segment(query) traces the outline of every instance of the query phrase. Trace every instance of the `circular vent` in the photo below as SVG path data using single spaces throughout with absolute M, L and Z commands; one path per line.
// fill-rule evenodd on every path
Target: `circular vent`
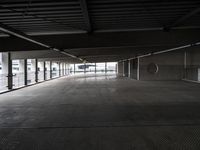
M 156 74 L 157 73 L 159 69 L 157 64 L 153 63 L 150 63 L 147 67 L 147 71 L 152 74 Z

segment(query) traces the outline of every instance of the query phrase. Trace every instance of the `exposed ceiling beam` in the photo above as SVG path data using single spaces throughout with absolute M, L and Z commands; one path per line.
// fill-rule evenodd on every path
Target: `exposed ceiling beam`
M 171 24 L 163 28 L 166 30 L 169 30 L 174 27 L 178 27 L 179 26 L 183 23 L 188 19 L 200 12 L 200 7 L 197 8 L 191 11 L 187 14 L 183 16 Z
M 47 43 L 53 46 L 64 50 L 65 48 L 67 53 L 68 52 L 77 56 L 83 54 L 75 53 L 77 49 L 81 49 L 84 51 L 88 51 L 88 49 L 104 49 L 122 47 L 130 47 L 136 49 L 140 49 L 140 47 L 151 47 L 160 47 L 160 49 L 166 48 L 166 46 L 172 47 L 189 44 L 194 42 L 198 42 L 200 33 L 200 29 L 191 29 L 183 30 L 185 29 L 177 30 L 172 29 L 173 32 L 168 33 L 161 31 L 155 30 L 157 31 L 140 31 L 120 32 L 94 33 L 89 35 L 85 34 L 77 34 L 69 35 L 71 34 L 54 35 L 50 35 L 30 36 L 33 38 L 44 43 Z M 44 48 L 30 42 L 18 38 L 12 37 L 0 37 L 0 46 L 1 44 L 0 51 L 3 52 L 10 51 L 45 50 Z M 90 50 L 91 54 L 95 52 Z M 155 38 L 148 38 L 153 37 Z
M 83 15 L 86 25 L 87 29 L 86 29 L 88 33 L 90 33 L 94 30 L 93 29 L 90 16 L 88 10 L 88 6 L 86 0 L 80 0 L 80 4 L 82 11 Z
M 59 25 L 63 25 L 71 28 L 77 30 L 82 30 L 78 27 L 75 27 L 65 23 L 52 19 L 50 19 L 46 17 L 44 16 L 46 15 L 37 15 L 30 12 L 25 14 L 23 13 L 25 12 L 14 9 L 10 8 L 9 7 L 4 5 L 0 5 L 0 8 L 3 9 L 8 10 L 12 12 L 19 13 L 23 16 L 26 15 L 26 16 L 30 16 L 36 18 L 41 19 L 45 21 L 50 21 L 48 22 L 54 23 Z
M 46 49 L 53 50 L 61 53 L 67 56 L 78 59 L 82 61 L 83 61 L 82 59 L 76 56 L 66 52 L 63 50 L 53 47 L 49 45 L 36 40 L 35 40 L 29 36 L 24 33 L 9 26 L 5 25 L 1 23 L 0 24 L 0 30 L 10 35 L 12 35 L 22 39 L 30 42 L 45 48 Z

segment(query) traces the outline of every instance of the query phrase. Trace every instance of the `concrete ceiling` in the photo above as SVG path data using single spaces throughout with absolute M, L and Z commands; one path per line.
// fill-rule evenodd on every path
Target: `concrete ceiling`
M 65 59 L 71 61 L 87 60 L 91 62 L 112 61 L 116 61 L 144 54 L 178 46 L 199 42 L 200 30 L 200 21 L 199 17 L 200 7 L 200 1 L 196 0 L 187 1 L 183 0 L 129 0 L 68 0 L 64 1 L 42 0 L 2 0 L 0 3 L 0 31 L 0 51 L 14 51 L 13 55 L 13 59 L 18 58 L 30 58 L 34 57 L 41 58 L 48 58 Z M 57 52 L 53 51 L 55 48 Z M 19 51 L 19 54 L 15 53 Z

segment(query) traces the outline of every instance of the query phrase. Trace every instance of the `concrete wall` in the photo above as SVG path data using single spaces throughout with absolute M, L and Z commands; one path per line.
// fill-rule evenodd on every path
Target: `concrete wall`
M 180 80 L 185 79 L 197 81 L 200 81 L 200 47 L 196 46 L 196 47 L 189 48 L 177 51 L 168 52 L 160 54 L 144 57 L 139 58 L 139 66 L 138 63 L 138 58 L 127 61 L 121 62 L 118 65 L 118 69 L 119 75 L 141 80 Z M 155 74 L 148 70 L 150 69 L 149 64 L 157 64 L 155 65 L 158 69 L 158 70 Z
M 140 68 L 139 67 L 140 75 L 140 80 L 182 80 L 184 75 L 184 52 L 182 51 L 173 51 L 175 52 L 170 52 L 146 57 L 140 58 L 139 64 Z M 154 74 L 149 72 L 148 68 L 150 63 L 155 63 L 158 67 L 158 72 Z
M 123 70 L 124 68 L 124 76 L 127 77 L 128 77 L 128 72 L 129 74 L 128 68 L 129 70 L 128 64 L 129 66 L 129 61 L 124 61 L 123 66 L 124 64 Z
M 117 67 L 118 65 L 118 70 L 117 68 L 118 72 L 118 76 L 123 76 L 123 62 L 118 62 Z
M 134 59 L 130 60 L 130 78 L 135 79 L 137 79 L 137 65 L 138 67 L 137 59 Z
M 198 81 L 200 79 L 199 75 L 200 76 L 199 70 L 200 66 L 200 48 L 198 47 L 193 47 L 193 48 L 186 50 L 186 65 L 187 63 L 186 68 L 186 79 L 191 80 Z

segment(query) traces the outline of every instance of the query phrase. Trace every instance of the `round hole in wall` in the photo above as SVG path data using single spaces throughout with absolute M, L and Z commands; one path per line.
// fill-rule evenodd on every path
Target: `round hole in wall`
M 159 69 L 157 64 L 153 63 L 150 63 L 149 65 L 148 63 L 147 70 L 150 74 L 156 74 L 157 73 Z

